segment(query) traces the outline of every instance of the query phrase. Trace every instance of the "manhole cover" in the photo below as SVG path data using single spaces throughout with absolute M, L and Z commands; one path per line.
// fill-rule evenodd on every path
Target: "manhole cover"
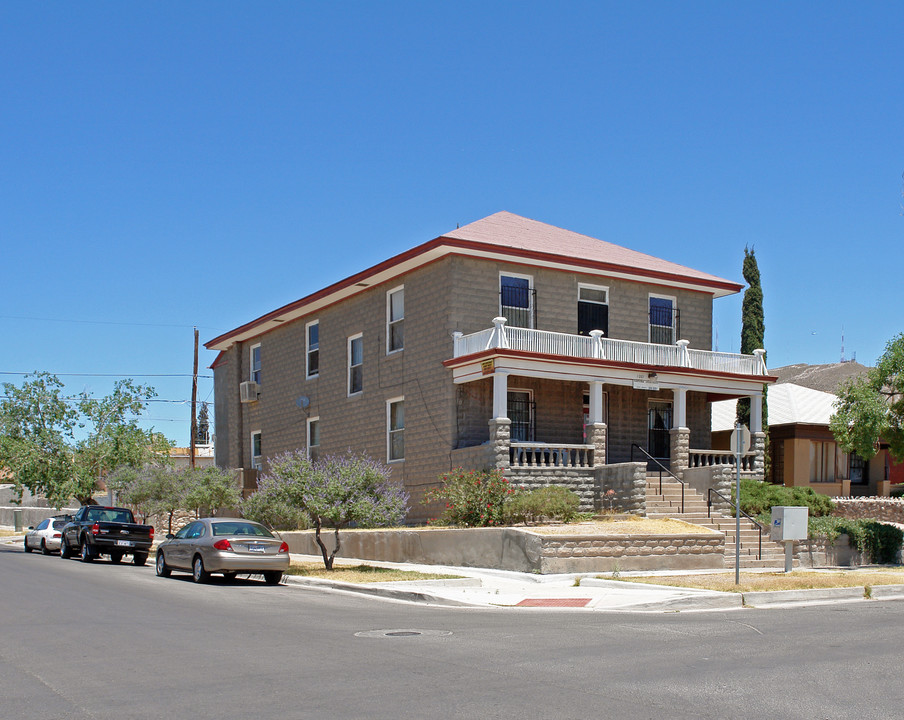
M 363 631 L 355 633 L 355 637 L 369 637 L 374 638 L 397 637 L 446 636 L 451 635 L 452 631 L 413 629 L 384 629 L 380 630 Z

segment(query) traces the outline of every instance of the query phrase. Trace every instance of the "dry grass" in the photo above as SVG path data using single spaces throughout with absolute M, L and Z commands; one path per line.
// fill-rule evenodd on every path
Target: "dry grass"
M 566 524 L 519 527 L 516 529 L 525 529 L 535 533 L 547 535 L 558 534 L 621 535 L 632 534 L 645 535 L 675 535 L 692 533 L 697 534 L 715 532 L 706 528 L 675 519 L 664 519 L 658 520 L 632 516 L 624 518 L 592 520 Z
M 883 570 L 820 571 L 798 570 L 788 573 L 759 573 L 741 572 L 739 585 L 735 585 L 735 573 L 665 576 L 621 577 L 623 581 L 733 592 L 773 591 L 788 590 L 841 588 L 904 584 L 904 568 Z
M 11 529 L 0 528 L 0 537 L 9 537 L 18 535 L 22 535 L 25 531 L 17 532 Z
M 450 579 L 462 577 L 453 575 L 402 570 L 361 564 L 357 565 L 335 565 L 332 571 L 327 571 L 322 563 L 309 562 L 291 564 L 287 574 L 308 577 L 326 579 L 352 583 L 363 583 Z

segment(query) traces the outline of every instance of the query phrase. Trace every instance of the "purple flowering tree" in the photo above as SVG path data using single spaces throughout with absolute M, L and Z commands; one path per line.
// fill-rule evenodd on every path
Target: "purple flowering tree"
M 326 568 L 332 571 L 334 559 L 340 552 L 339 530 L 353 523 L 364 528 L 398 524 L 407 514 L 409 495 L 399 485 L 390 481 L 390 468 L 364 455 L 357 455 L 350 451 L 344 455 L 323 457 L 315 461 L 308 459 L 304 450 L 285 453 L 271 459 L 268 473 L 259 480 L 259 490 L 275 501 L 303 510 L 309 517 L 315 528 L 315 540 L 320 548 Z M 323 527 L 334 528 L 335 543 L 332 552 L 328 551 L 321 537 Z

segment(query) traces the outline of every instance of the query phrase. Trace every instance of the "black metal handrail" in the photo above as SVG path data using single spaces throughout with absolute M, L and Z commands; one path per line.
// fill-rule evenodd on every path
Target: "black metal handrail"
M 733 501 L 714 489 L 709 487 L 707 497 L 708 517 L 711 517 L 712 495 L 715 494 L 746 518 L 750 520 L 756 527 L 759 533 L 758 544 L 758 553 L 757 560 L 760 560 L 762 556 L 762 540 L 764 527 L 753 517 L 744 511 L 739 509 Z M 740 537 L 736 537 L 737 546 L 740 547 Z
M 670 476 L 675 480 L 681 484 L 681 513 L 683 514 L 685 510 L 685 489 L 686 483 L 683 481 L 668 468 L 661 463 L 658 459 L 654 457 L 645 449 L 635 443 L 632 443 L 631 450 L 631 461 L 634 462 L 634 452 L 636 448 L 648 461 L 659 467 L 659 495 L 662 495 L 662 482 L 663 472 Z

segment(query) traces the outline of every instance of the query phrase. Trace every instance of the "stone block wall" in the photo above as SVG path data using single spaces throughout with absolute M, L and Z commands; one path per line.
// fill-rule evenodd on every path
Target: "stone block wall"
M 541 573 L 613 571 L 613 570 L 720 569 L 724 566 L 724 537 L 719 533 L 706 533 L 675 536 L 632 535 L 588 536 L 542 536 Z
M 904 524 L 904 499 L 900 498 L 877 497 L 871 498 L 858 498 L 836 497 L 832 501 L 836 504 L 834 516 L 852 519 L 871 519 L 889 523 Z
M 506 475 L 513 484 L 528 490 L 534 490 L 553 485 L 564 487 L 576 493 L 581 500 L 579 509 L 583 512 L 589 512 L 598 509 L 598 486 L 594 469 L 541 467 L 523 467 L 507 470 Z
M 641 515 L 646 515 L 646 464 L 642 462 L 635 462 L 602 466 L 595 469 L 598 503 L 594 509 L 599 510 L 613 509 L 619 512 Z M 614 496 L 610 500 L 606 493 L 610 489 L 614 491 Z
M 726 498 L 731 498 L 732 489 L 734 480 L 733 470 L 731 466 L 720 465 L 686 469 L 682 476 L 683 481 L 702 495 L 705 500 L 710 496 L 708 492 L 711 488 Z M 712 496 L 713 508 L 720 512 L 729 512 L 732 506 L 727 500 L 722 500 L 717 496 Z

